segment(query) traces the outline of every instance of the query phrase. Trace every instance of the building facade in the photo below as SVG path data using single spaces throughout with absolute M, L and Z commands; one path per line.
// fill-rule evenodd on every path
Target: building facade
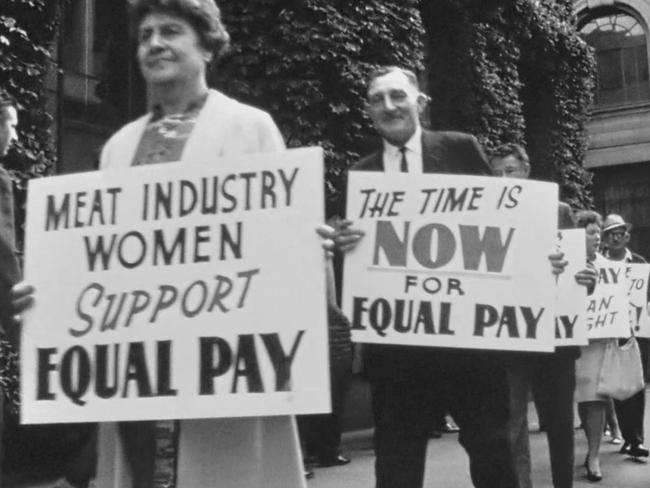
M 593 173 L 593 190 L 597 209 L 605 213 L 618 212 L 634 225 L 632 246 L 639 252 L 650 257 L 650 110 L 649 48 L 650 0 L 575 0 L 574 5 L 578 29 L 595 51 L 597 64 L 597 91 L 589 127 L 590 145 L 585 164 Z M 96 166 L 98 153 L 103 142 L 120 125 L 143 112 L 146 105 L 142 83 L 133 59 L 135 47 L 130 39 L 126 11 L 127 0 L 68 0 L 65 4 L 56 57 L 61 73 L 51 84 L 52 93 L 57 99 L 57 109 L 59 156 L 58 174 L 92 169 Z
M 127 0 L 70 0 L 62 3 L 62 19 L 54 56 L 58 68 L 58 76 L 52 77 L 49 84 L 56 106 L 58 157 L 57 174 L 90 170 L 96 168 L 100 149 L 107 138 L 126 121 L 142 113 L 146 107 L 143 85 L 134 62 L 135 47 L 131 40 L 126 12 Z
M 650 18 L 650 0 L 578 0 L 574 4 L 579 30 L 585 39 L 595 50 L 597 69 L 597 83 L 595 101 L 589 126 L 590 144 L 585 166 L 593 172 L 593 190 L 597 209 L 605 213 L 619 213 L 634 225 L 631 247 L 646 257 L 650 257 L 650 83 L 648 71 L 650 49 L 648 49 Z

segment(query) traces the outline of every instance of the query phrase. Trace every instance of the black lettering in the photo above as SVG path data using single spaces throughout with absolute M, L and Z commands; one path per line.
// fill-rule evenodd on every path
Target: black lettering
M 275 391 L 291 391 L 291 372 L 292 364 L 301 340 L 306 330 L 299 330 L 288 355 L 285 353 L 277 333 L 265 334 L 261 334 L 262 340 L 266 348 L 275 372 L 276 379 L 275 384 Z
M 109 367 L 109 362 L 108 345 L 95 345 L 96 377 L 95 391 L 98 397 L 106 399 L 111 398 L 117 394 L 118 388 L 118 378 L 119 356 L 120 344 L 113 344 L 113 355 L 112 368 Z M 109 383 L 109 370 L 113 369 L 111 385 Z
M 55 395 L 50 390 L 50 372 L 56 371 L 57 367 L 51 360 L 53 355 L 57 353 L 57 348 L 37 348 L 37 355 L 38 359 L 37 376 L 38 380 L 37 387 L 37 400 L 55 400 Z
M 475 304 L 474 330 L 473 335 L 476 336 L 484 336 L 484 332 L 485 328 L 495 326 L 499 318 L 499 314 L 495 308 L 487 304 Z
M 200 395 L 211 395 L 215 393 L 214 378 L 222 375 L 228 371 L 232 363 L 232 352 L 230 346 L 223 338 L 217 337 L 200 337 L 199 342 L 200 359 L 199 392 Z M 218 361 L 215 365 L 214 359 L 215 351 L 217 354 Z
M 128 396 L 128 390 L 131 382 L 135 382 L 138 397 L 152 397 L 152 390 L 147 366 L 145 350 L 143 342 L 134 342 L 129 345 L 122 397 L 125 398 Z
M 234 372 L 232 384 L 231 393 L 238 393 L 239 378 L 243 378 L 246 380 L 248 392 L 255 393 L 259 393 L 264 391 L 260 371 L 259 364 L 254 341 L 254 336 L 251 334 L 241 334 L 238 339 L 237 355 L 234 364 Z
M 171 369 L 172 361 L 171 354 L 172 342 L 168 340 L 166 341 L 157 341 L 157 396 L 177 396 L 177 390 L 171 387 Z
M 87 403 L 81 399 L 86 393 L 89 387 L 91 374 L 90 359 L 85 349 L 80 346 L 73 346 L 64 353 L 61 363 L 61 389 L 70 400 L 81 407 Z M 77 377 L 73 379 L 73 371 L 77 371 Z M 74 366 L 76 362 L 76 369 Z
M 94 236 L 95 241 L 91 243 L 91 237 L 87 236 L 83 237 L 84 241 L 88 266 L 89 271 L 94 272 L 97 265 L 98 258 L 101 260 L 100 263 L 102 271 L 108 269 L 110 259 L 113 253 L 116 237 L 113 233 L 110 238 L 110 245 L 105 245 L 104 236 L 100 235 Z
M 63 197 L 60 207 L 57 209 L 54 195 L 47 195 L 46 218 L 46 223 L 45 230 L 47 231 L 52 230 L 58 230 L 61 223 L 63 222 L 63 227 L 67 229 L 69 226 L 70 200 L 70 194 L 66 193 Z

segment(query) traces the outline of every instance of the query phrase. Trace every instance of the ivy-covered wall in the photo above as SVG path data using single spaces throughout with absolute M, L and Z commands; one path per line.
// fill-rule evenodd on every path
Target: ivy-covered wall
M 366 76 L 376 65 L 395 64 L 422 70 L 423 36 L 417 0 L 365 0 L 360 2 L 337 0 L 248 0 L 244 2 L 220 2 L 225 22 L 232 37 L 233 51 L 214 74 L 213 81 L 226 92 L 237 98 L 268 110 L 279 125 L 289 147 L 320 145 L 325 149 L 327 168 L 327 204 L 329 214 L 342 213 L 340 196 L 344 170 L 367 149 L 373 134 L 363 109 Z
M 339 206 L 345 169 L 377 141 L 363 110 L 365 76 L 377 65 L 392 64 L 406 66 L 428 75 L 427 89 L 432 98 L 429 124 L 434 128 L 462 130 L 476 134 L 488 150 L 501 142 L 525 142 L 533 162 L 533 176 L 560 182 L 563 198 L 575 206 L 589 206 L 589 176 L 581 166 L 586 149 L 585 127 L 592 89 L 593 58 L 572 27 L 571 0 L 532 2 L 528 0 L 368 0 L 359 3 L 342 0 L 249 0 L 219 2 L 233 40 L 233 51 L 211 75 L 211 82 L 232 96 L 269 110 L 277 121 L 290 147 L 320 144 L 326 152 L 328 214 L 343 212 Z M 46 104 L 45 73 L 50 67 L 49 50 L 55 31 L 58 0 L 4 0 L 0 16 L 0 84 L 19 98 L 22 142 L 5 162 L 20 180 L 45 173 L 51 166 L 55 155 L 51 127 L 52 118 Z M 108 81 L 102 87 L 106 94 L 125 93 L 124 68 L 128 43 L 124 42 L 111 51 L 121 55 L 109 57 L 107 68 Z M 128 102 L 119 98 L 115 103 L 120 106 Z
M 504 142 L 519 142 L 527 147 L 531 160 L 533 177 L 559 182 L 561 191 L 561 198 L 575 207 L 583 208 L 593 205 L 589 189 L 592 177 L 582 167 L 587 147 L 586 127 L 593 90 L 594 61 L 590 50 L 575 32 L 571 0 L 532 2 L 528 0 L 493 0 L 487 4 L 469 0 L 439 0 L 435 2 L 422 1 L 422 15 L 427 34 L 429 81 L 432 99 L 431 124 L 434 128 L 448 128 L 474 133 L 488 150 Z

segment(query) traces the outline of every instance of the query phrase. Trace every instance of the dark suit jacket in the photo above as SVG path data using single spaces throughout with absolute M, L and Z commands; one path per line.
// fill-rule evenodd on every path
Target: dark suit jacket
M 422 148 L 423 172 L 430 173 L 488 175 L 492 173 L 485 155 L 476 138 L 468 134 L 458 132 L 422 131 Z M 433 348 L 395 345 L 375 345 L 366 344 L 364 348 L 364 372 L 371 380 L 385 377 L 402 378 L 425 377 L 430 379 L 432 371 L 439 370 L 451 355 L 458 357 L 465 350 L 451 350 L 437 349 L 432 354 Z M 351 167 L 351 171 L 383 171 L 383 148 L 359 160 Z M 490 351 L 483 352 L 473 351 L 474 355 L 479 354 L 485 357 L 493 356 Z
M 490 175 L 491 171 L 486 156 L 474 136 L 460 132 L 422 131 L 423 173 L 437 173 L 483 175 Z M 351 170 L 370 171 L 383 171 L 383 147 L 381 149 L 363 158 L 351 167 Z

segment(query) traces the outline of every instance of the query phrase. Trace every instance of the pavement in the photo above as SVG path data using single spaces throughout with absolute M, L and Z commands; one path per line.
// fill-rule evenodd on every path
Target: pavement
M 582 465 L 587 449 L 585 436 L 581 429 L 575 429 L 575 451 L 574 488 L 650 488 L 650 465 L 646 462 L 639 462 L 618 453 L 620 446 L 611 444 L 605 435 L 601 447 L 601 469 L 603 473 L 603 480 L 594 484 L 585 479 L 585 469 Z M 374 488 L 374 455 L 372 449 L 372 429 L 365 429 L 343 434 L 342 452 L 352 459 L 351 463 L 342 467 L 316 468 L 314 477 L 308 481 L 308 488 Z M 445 434 L 439 439 L 432 439 L 429 443 L 424 487 L 429 488 L 473 488 L 469 475 L 467 455 L 457 441 L 457 434 Z M 533 406 L 529 410 L 530 439 L 533 476 L 533 484 L 535 488 L 552 488 L 548 446 L 545 433 L 539 432 Z M 646 404 L 645 428 L 646 446 L 650 441 L 650 400 Z
M 575 451 L 574 488 L 650 488 L 650 465 L 645 461 L 639 462 L 618 453 L 620 446 L 611 444 L 609 437 L 604 436 L 601 448 L 601 469 L 603 473 L 603 480 L 597 483 L 588 482 L 585 477 L 585 469 L 582 465 L 587 450 L 584 432 L 576 427 L 575 432 Z M 374 454 L 372 448 L 372 428 L 366 428 L 347 432 L 343 435 L 342 450 L 344 454 L 352 459 L 351 463 L 342 467 L 316 468 L 314 477 L 308 481 L 308 488 L 374 488 Z M 469 475 L 467 456 L 457 441 L 458 434 L 444 434 L 442 438 L 429 441 L 424 488 L 473 488 Z M 536 415 L 531 404 L 529 412 L 530 440 L 534 488 L 552 488 L 548 447 L 545 433 L 539 432 Z M 11 484 L 0 488 L 53 488 L 53 482 L 43 483 Z M 646 403 L 645 428 L 646 445 L 650 444 L 650 400 Z M 366 419 L 368 412 L 361 412 Z M 362 408 L 353 413 L 357 416 Z M 367 393 L 360 390 L 359 396 Z

